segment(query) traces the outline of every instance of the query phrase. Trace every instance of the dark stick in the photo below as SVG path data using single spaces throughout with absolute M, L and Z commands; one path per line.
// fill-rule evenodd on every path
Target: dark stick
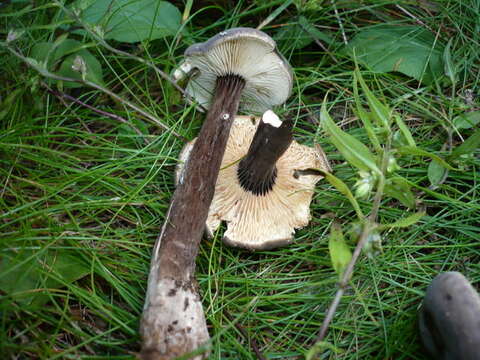
M 143 339 L 141 358 L 146 359 L 171 359 L 192 351 L 205 344 L 209 338 L 203 311 L 196 287 L 194 276 L 195 260 L 204 230 L 210 204 L 212 200 L 219 171 L 231 127 L 238 108 L 240 96 L 245 84 L 244 80 L 236 75 L 217 78 L 216 88 L 212 105 L 189 157 L 172 200 L 160 235 L 154 247 L 148 283 L 147 297 L 140 328 Z M 207 355 L 201 354 L 194 359 L 203 359 Z
M 241 186 L 246 190 L 258 195 L 263 195 L 272 189 L 276 178 L 276 162 L 288 148 L 292 141 L 292 128 L 293 122 L 289 121 L 284 121 L 278 128 L 262 121 L 257 129 L 247 154 L 241 161 L 238 168 L 238 176 Z
M 143 137 L 145 135 L 130 122 L 118 115 L 104 111 L 95 107 L 85 103 L 78 99 L 74 97 L 62 92 L 58 92 L 49 87 L 47 84 L 42 82 L 42 86 L 44 86 L 48 92 L 55 96 L 59 98 L 65 98 L 77 104 L 87 108 L 99 114 L 112 119 L 120 122 L 129 126 L 139 135 Z M 145 138 L 145 140 L 148 144 L 149 140 Z

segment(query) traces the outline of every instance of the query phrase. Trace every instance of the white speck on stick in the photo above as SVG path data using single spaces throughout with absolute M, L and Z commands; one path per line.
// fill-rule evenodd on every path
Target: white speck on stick
M 277 128 L 281 126 L 282 122 L 276 114 L 271 110 L 267 110 L 263 115 L 262 117 L 262 121 L 265 123 Z

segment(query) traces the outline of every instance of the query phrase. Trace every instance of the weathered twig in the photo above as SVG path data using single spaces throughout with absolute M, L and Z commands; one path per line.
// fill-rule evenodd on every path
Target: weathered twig
M 395 6 L 400 10 L 410 17 L 415 20 L 416 23 L 425 27 L 432 32 L 434 32 L 431 27 L 430 27 L 422 21 L 417 17 L 407 10 L 401 6 L 397 4 Z
M 323 322 L 316 340 L 318 342 L 322 341 L 326 335 L 330 324 L 335 314 L 337 308 L 352 276 L 355 265 L 360 255 L 368 240 L 371 233 L 377 226 L 376 220 L 378 215 L 385 184 L 385 180 L 384 175 L 387 169 L 390 145 L 388 142 L 383 153 L 381 169 L 381 174 L 379 178 L 376 192 L 374 197 L 372 210 L 370 214 L 366 219 L 358 242 L 352 255 L 352 257 L 343 274 L 341 280 L 338 285 L 338 289 L 333 300 L 330 305 L 325 318 Z
M 331 0 L 332 5 L 334 9 L 335 15 L 339 24 L 339 25 L 344 43 L 346 45 L 348 45 L 348 42 L 343 25 L 343 23 L 341 19 L 338 11 L 336 5 L 335 0 Z
M 46 67 L 42 66 L 32 59 L 28 58 L 8 45 L 0 41 L 0 46 L 4 47 L 11 53 L 42 75 L 43 77 L 55 80 L 78 83 L 98 90 L 108 95 L 117 101 L 137 112 L 156 125 L 172 134 L 183 141 L 187 141 L 185 138 L 164 124 L 154 116 L 131 102 L 119 96 L 108 89 L 100 85 L 85 79 L 77 79 L 61 76 L 50 72 Z
M 140 137 L 145 135 L 136 127 L 132 123 L 120 116 L 97 108 L 86 103 L 85 103 L 78 99 L 72 96 L 65 93 L 56 91 L 54 90 L 44 82 L 42 82 L 41 85 L 46 88 L 47 91 L 60 99 L 64 98 L 69 100 L 77 104 L 87 108 L 99 114 L 112 119 L 120 122 L 127 125 L 133 129 Z M 148 143 L 150 141 L 147 139 L 143 139 Z

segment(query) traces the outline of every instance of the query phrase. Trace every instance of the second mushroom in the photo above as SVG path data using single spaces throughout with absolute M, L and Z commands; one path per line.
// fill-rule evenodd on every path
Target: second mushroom
M 223 239 L 226 244 L 251 250 L 269 249 L 291 243 L 295 230 L 307 225 L 310 219 L 310 205 L 315 185 L 321 178 L 320 173 L 314 170 L 330 171 L 330 167 L 323 151 L 318 145 L 314 148 L 298 144 L 292 137 L 292 121 L 281 122 L 274 112 L 268 110 L 261 118 L 242 116 L 236 117 L 232 127 L 216 185 L 215 192 L 206 223 L 207 234 L 211 236 L 223 220 L 228 224 Z M 180 156 L 180 161 L 187 161 L 195 140 L 186 145 Z M 182 181 L 183 173 L 183 163 L 177 167 L 176 174 L 177 182 Z

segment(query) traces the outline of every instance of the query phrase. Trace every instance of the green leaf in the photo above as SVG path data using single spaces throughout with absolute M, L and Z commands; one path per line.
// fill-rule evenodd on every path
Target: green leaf
M 453 125 L 458 129 L 468 129 L 473 127 L 480 123 L 480 111 L 473 111 L 471 112 L 467 112 L 462 114 L 458 116 L 453 119 Z
M 374 155 L 370 151 L 365 145 L 352 136 L 343 131 L 333 122 L 326 109 L 326 105 L 324 100 L 321 111 L 321 123 L 324 129 L 329 136 L 331 141 L 342 154 L 349 163 L 361 170 L 368 171 L 372 171 L 380 175 L 380 171 L 376 164 Z
M 45 63 L 49 71 L 61 76 L 77 79 L 81 79 L 82 75 L 78 72 L 72 69 L 73 62 L 76 56 L 81 56 L 86 65 L 86 80 L 99 84 L 103 84 L 103 75 L 101 63 L 85 48 L 91 46 L 72 39 L 64 39 L 60 42 L 55 43 L 47 42 L 40 42 L 34 45 L 31 52 L 31 57 L 40 62 Z M 74 88 L 81 87 L 82 84 L 71 82 L 66 82 L 63 86 Z
M 319 169 L 315 169 L 323 174 L 326 180 L 340 192 L 347 197 L 350 202 L 355 210 L 359 219 L 363 219 L 364 216 L 356 199 L 346 184 L 340 179 L 329 173 Z
M 357 81 L 357 76 L 354 72 L 354 77 L 353 86 L 355 103 L 356 105 L 357 115 L 365 126 L 365 129 L 370 140 L 376 151 L 380 153 L 382 149 L 378 138 L 376 134 L 371 121 L 370 120 L 370 114 L 366 112 L 361 103 L 360 97 L 359 97 Z
M 456 84 L 456 67 L 454 63 L 453 62 L 451 55 L 451 51 L 450 51 L 453 38 L 450 38 L 444 50 L 443 55 L 444 67 L 444 71 L 445 75 L 449 78 L 452 84 Z
M 428 157 L 436 161 L 444 167 L 450 170 L 456 170 L 443 159 L 440 157 L 434 154 L 418 148 L 416 147 L 408 146 L 404 146 L 397 149 L 401 154 L 405 154 L 417 156 Z
M 401 202 L 405 206 L 411 209 L 415 208 L 415 199 L 414 195 L 411 190 L 411 188 L 407 181 L 401 177 L 394 177 L 388 179 L 385 183 L 384 191 L 387 196 L 394 198 Z
M 403 228 L 408 227 L 418 222 L 424 215 L 425 217 L 425 212 L 421 211 L 423 212 L 418 212 L 407 217 L 399 219 L 393 223 L 389 224 L 383 224 L 378 226 L 378 230 L 382 230 L 394 228 Z
M 75 59 L 79 54 L 84 61 L 86 65 L 86 75 L 85 79 L 94 83 L 101 84 L 103 81 L 102 70 L 101 65 L 95 57 L 86 50 L 82 50 L 76 54 L 68 56 L 62 63 L 57 73 L 62 76 L 75 79 L 82 79 L 82 74 L 79 72 L 72 69 Z M 63 86 L 68 87 L 75 88 L 83 86 L 82 84 L 71 82 L 65 82 Z
M 372 114 L 378 125 L 382 127 L 387 133 L 391 133 L 390 125 L 390 121 L 391 113 L 390 109 L 379 100 L 375 96 L 370 90 L 364 80 L 357 66 L 354 73 L 354 82 L 358 79 L 367 99 Z
M 455 159 L 463 155 L 470 154 L 476 151 L 480 148 L 480 128 L 479 128 L 466 140 L 460 145 L 453 150 L 451 155 L 448 157 L 451 159 Z
M 181 13 L 175 6 L 168 2 L 155 0 L 104 0 L 90 1 L 86 3 L 82 0 L 77 0 L 73 5 L 83 9 L 81 16 L 82 20 L 93 25 L 99 25 L 103 27 L 104 34 L 105 39 L 111 39 L 122 42 L 127 42 L 131 43 L 146 40 L 153 40 L 176 35 L 181 27 Z
M 399 72 L 423 82 L 426 84 L 432 84 L 435 78 L 443 75 L 443 63 L 442 58 L 443 52 L 438 43 L 435 46 L 435 36 L 430 32 L 422 27 L 413 25 L 403 25 L 397 26 L 385 25 L 375 26 L 376 27 L 363 28 L 359 32 L 349 43 L 345 50 L 353 57 L 355 55 L 359 62 L 365 65 L 375 72 Z
M 340 225 L 334 222 L 331 227 L 331 231 L 329 239 L 329 252 L 332 266 L 336 272 L 339 276 L 341 278 L 346 268 L 352 257 L 352 254 L 348 246 L 345 241 Z
M 399 115 L 395 114 L 394 117 L 395 121 L 407 144 L 412 147 L 416 147 L 416 144 L 410 131 L 408 127 Z
M 47 250 L 42 252 L 38 252 L 31 250 L 20 250 L 20 252 L 10 251 L 3 252 L 0 261 L 0 289 L 13 298 L 17 302 L 25 304 L 41 305 L 48 300 L 48 289 L 59 289 L 70 283 L 83 277 L 90 272 L 90 268 L 84 264 L 78 256 L 74 256 L 65 251 L 61 251 Z
M 441 182 L 448 170 L 438 162 L 434 160 L 432 160 L 429 165 L 428 168 L 427 174 L 431 185 L 436 186 Z

